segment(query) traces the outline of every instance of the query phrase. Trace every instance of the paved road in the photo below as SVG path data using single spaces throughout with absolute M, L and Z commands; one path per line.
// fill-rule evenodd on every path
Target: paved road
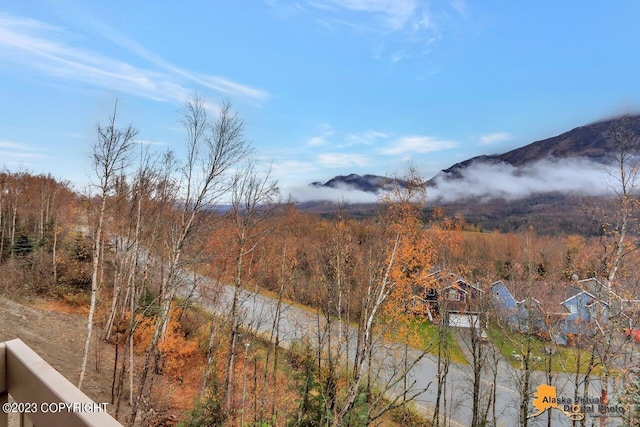
M 492 383 L 493 368 L 497 369 L 496 408 L 497 426 L 509 427 L 517 425 L 518 415 L 518 403 L 517 378 L 521 373 L 500 356 L 491 364 L 487 364 L 482 374 L 483 389 L 488 393 Z M 448 426 L 467 426 L 471 423 L 472 411 L 471 386 L 472 371 L 469 366 L 452 363 L 449 370 L 446 395 L 449 403 L 446 412 Z M 310 310 L 284 303 L 281 308 L 280 331 L 280 344 L 286 347 L 304 340 L 317 346 L 320 341 L 318 331 L 322 331 L 325 323 L 323 318 Z M 276 312 L 277 301 L 258 293 L 242 291 L 239 298 L 245 327 L 269 337 Z M 417 407 L 427 415 L 432 414 L 436 393 L 437 359 L 431 355 L 427 355 L 411 369 L 409 377 L 411 381 L 415 379 L 416 389 L 427 388 L 416 400 Z M 202 291 L 194 291 L 193 298 L 214 312 L 223 314 L 228 312 L 233 296 L 233 286 L 217 286 L 218 291 L 216 295 L 210 290 L 215 287 L 212 281 L 203 278 Z M 389 363 L 395 363 L 401 348 L 398 344 L 386 343 L 376 349 L 372 367 L 381 368 L 380 379 L 388 378 L 389 372 L 385 367 Z M 557 395 L 570 397 L 574 395 L 573 375 L 556 374 L 553 382 L 557 389 Z M 552 426 L 570 426 L 571 423 L 565 414 L 557 410 L 551 410 Z M 547 382 L 544 372 L 534 372 L 532 376 L 533 389 L 539 385 Z M 547 425 L 547 413 L 530 420 L 531 427 Z M 355 329 L 350 326 L 349 333 L 351 337 L 345 347 L 353 355 Z M 598 396 L 600 386 L 597 380 L 592 380 L 591 387 L 592 391 L 591 396 Z M 608 418 L 607 426 L 617 426 L 622 424 L 621 418 Z M 597 418 L 587 417 L 589 426 L 593 420 L 597 424 Z M 417 358 L 418 352 L 414 350 L 413 355 Z M 181 295 L 186 293 L 187 285 Z

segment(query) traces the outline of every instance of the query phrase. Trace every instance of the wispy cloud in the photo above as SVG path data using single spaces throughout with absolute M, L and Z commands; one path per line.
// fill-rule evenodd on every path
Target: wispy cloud
M 376 42 L 373 51 L 374 57 L 378 59 L 385 57 L 392 62 L 396 62 L 422 55 L 426 52 L 424 47 L 442 39 L 445 25 L 455 16 L 466 18 L 467 8 L 464 0 L 442 0 L 430 2 L 415 0 L 305 0 L 297 10 L 298 13 L 312 16 L 314 20 L 330 31 L 343 27 L 369 38 L 387 41 L 383 43 Z M 267 1 L 275 9 L 281 2 L 274 0 Z
M 330 139 L 334 136 L 336 132 L 334 130 L 333 126 L 327 123 L 323 123 L 319 125 L 320 132 L 319 130 L 318 134 L 311 137 L 306 141 L 306 145 L 312 147 L 326 146 L 330 144 Z
M 306 141 L 306 145 L 313 147 L 327 146 L 331 146 L 335 148 L 341 148 L 350 147 L 356 145 L 374 145 L 383 140 L 389 139 L 391 134 L 384 132 L 373 130 L 368 130 L 360 132 L 343 132 L 334 130 L 330 125 L 323 125 L 324 130 L 321 134 L 313 136 Z
M 238 83 L 224 77 L 213 75 L 207 75 L 190 71 L 175 65 L 165 60 L 147 49 L 140 44 L 98 21 L 89 18 L 91 24 L 101 34 L 109 40 L 147 60 L 161 69 L 174 74 L 185 78 L 193 82 L 210 89 L 228 95 L 241 96 L 258 101 L 264 101 L 269 97 L 269 93 L 261 89 Z
M 5 166 L 11 164 L 18 164 L 23 165 L 25 161 L 46 157 L 44 152 L 40 149 L 23 143 L 11 141 L 0 140 L 0 158 Z
M 144 69 L 114 58 L 103 55 L 91 49 L 74 46 L 63 40 L 65 34 L 61 29 L 40 21 L 18 17 L 6 14 L 0 14 L 0 53 L 9 63 L 57 78 L 111 90 L 115 90 L 158 101 L 181 102 L 196 89 L 186 86 L 185 81 L 226 95 L 241 96 L 257 102 L 264 102 L 270 96 L 266 91 L 241 84 L 220 76 L 197 74 L 180 68 L 163 60 L 136 43 L 112 32 L 105 31 L 109 38 L 118 41 L 120 46 L 132 51 L 150 62 L 156 68 Z
M 466 17 L 467 13 L 467 6 L 465 1 L 463 0 L 449 0 L 449 2 L 452 8 L 456 10 L 462 17 Z
M 320 136 L 316 136 L 311 138 L 307 141 L 307 145 L 312 146 L 321 146 L 326 144 L 327 143 L 325 134 Z
M 347 10 L 372 14 L 386 27 L 392 30 L 401 30 L 413 16 L 416 9 L 415 1 L 411 0 L 326 0 L 324 1 L 314 0 L 307 3 L 320 9 L 331 10 Z
M 388 139 L 391 135 L 389 133 L 372 130 L 368 130 L 363 132 L 346 134 L 344 139 L 347 145 L 372 145 L 382 140 Z
M 12 151 L 0 150 L 0 158 L 6 161 L 8 159 L 31 159 L 40 158 L 44 157 L 43 154 L 35 152 L 18 152 Z
M 289 176 L 293 174 L 306 174 L 314 171 L 318 169 L 315 163 L 311 162 L 290 159 L 288 160 L 275 161 L 271 163 L 271 169 L 274 177 Z
M 495 143 L 504 141 L 512 139 L 512 134 L 505 132 L 497 132 L 489 134 L 483 135 L 480 138 L 480 145 L 489 145 Z
M 318 155 L 317 160 L 320 165 L 329 168 L 337 168 L 354 166 L 361 167 L 365 167 L 371 165 L 371 160 L 367 156 L 359 154 L 339 153 L 325 153 Z
M 409 57 L 411 56 L 407 53 L 407 49 L 402 49 L 402 50 L 395 52 L 390 55 L 390 58 L 391 62 L 396 63 L 405 59 L 411 58 Z
M 399 155 L 409 153 L 421 153 L 421 154 L 446 150 L 457 146 L 456 142 L 448 140 L 443 140 L 427 136 L 406 136 L 396 140 L 394 144 L 386 148 L 380 149 L 378 153 L 385 155 Z
M 6 149 L 18 151 L 37 151 L 37 149 L 30 146 L 26 144 L 17 142 L 10 141 L 0 140 L 0 149 Z

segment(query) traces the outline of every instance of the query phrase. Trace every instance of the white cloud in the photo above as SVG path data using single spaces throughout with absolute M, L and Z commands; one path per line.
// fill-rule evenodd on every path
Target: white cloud
M 33 147 L 27 144 L 12 141 L 0 140 L 0 158 L 5 165 L 10 164 L 23 164 L 25 159 L 33 159 L 46 157 L 45 152 L 38 148 Z
M 373 54 L 376 59 L 387 57 L 391 62 L 395 62 L 424 55 L 429 52 L 424 47 L 442 39 L 445 32 L 455 17 L 466 18 L 467 12 L 465 0 L 442 0 L 431 2 L 415 0 L 306 0 L 303 7 L 298 9 L 302 15 L 312 15 L 312 19 L 330 31 L 340 27 L 348 28 L 355 33 L 365 36 L 369 40 L 374 39 Z M 268 0 L 271 7 L 286 3 Z
M 370 145 L 375 143 L 381 139 L 387 139 L 391 136 L 388 133 L 371 130 L 365 132 L 345 134 L 345 140 L 348 145 Z
M 602 164 L 584 158 L 572 159 L 550 159 L 542 160 L 519 167 L 515 167 L 505 163 L 473 163 L 462 171 L 461 179 L 451 179 L 443 174 L 437 175 L 435 179 L 436 188 L 430 189 L 430 199 L 439 202 L 450 202 L 472 198 L 477 198 L 485 200 L 496 198 L 511 200 L 527 197 L 533 194 L 557 192 L 573 194 L 604 195 L 609 191 L 610 187 Z
M 0 140 L 0 148 L 13 150 L 28 151 L 36 151 L 36 149 L 26 144 L 17 142 L 2 140 Z
M 427 136 L 406 136 L 395 141 L 394 145 L 389 147 L 385 148 L 379 150 L 380 154 L 389 155 L 398 155 L 408 153 L 423 153 L 435 152 L 450 149 L 457 146 L 456 142 L 447 140 L 442 140 Z
M 308 3 L 317 7 L 343 9 L 352 11 L 368 13 L 376 15 L 380 18 L 384 25 L 393 30 L 398 30 L 404 27 L 413 16 L 416 8 L 415 0 L 330 0 L 326 1 L 313 1 Z
M 8 159 L 22 159 L 41 158 L 45 156 L 41 153 L 33 152 L 22 152 L 10 151 L 0 150 L 0 156 L 5 162 L 7 158 Z
M 4 140 L 0 140 L 0 166 L 12 170 L 22 171 L 36 167 L 42 162 L 42 159 L 46 159 L 49 155 L 44 150 L 24 143 Z
M 324 135 L 322 136 L 316 136 L 311 138 L 307 141 L 307 145 L 312 146 L 321 146 L 326 144 L 326 139 Z
M 270 96 L 268 92 L 264 90 L 255 88 L 235 82 L 224 77 L 191 73 L 183 70 L 181 74 L 187 77 L 191 80 L 202 85 L 203 86 L 227 95 L 239 96 L 251 99 L 260 102 L 267 100 Z
M 402 50 L 395 52 L 390 55 L 390 59 L 392 63 L 396 63 L 402 60 L 410 58 L 410 55 L 408 54 L 406 49 L 402 49 Z
M 167 71 L 186 78 L 191 81 L 218 92 L 228 95 L 241 96 L 258 101 L 265 101 L 269 96 L 268 92 L 232 81 L 232 80 L 219 76 L 195 73 L 177 66 L 163 59 L 136 42 L 115 31 L 111 28 L 98 21 L 89 18 L 89 23 L 97 29 L 97 32 L 118 45 L 132 52 L 149 61 L 158 67 Z
M 271 169 L 274 176 L 277 177 L 288 176 L 294 174 L 304 174 L 312 172 L 318 169 L 314 163 L 310 162 L 295 160 L 283 160 L 271 163 Z
M 465 0 L 449 0 L 449 2 L 452 8 L 458 12 L 461 16 L 466 17 L 467 13 L 467 6 Z
M 323 200 L 338 203 L 346 202 L 349 203 L 373 203 L 379 200 L 376 194 L 346 187 L 340 188 L 317 187 L 306 185 L 308 186 L 300 186 L 286 187 L 282 190 L 286 197 L 289 196 L 297 202 L 319 201 Z
M 359 154 L 337 153 L 324 153 L 317 156 L 318 163 L 325 167 L 332 168 L 351 167 L 349 166 L 365 167 L 370 165 L 370 160 L 367 156 Z
M 55 77 L 113 90 L 117 90 L 157 101 L 181 102 L 195 90 L 183 85 L 184 80 L 226 95 L 241 96 L 257 102 L 265 101 L 269 95 L 266 91 L 241 84 L 220 76 L 193 73 L 173 65 L 156 56 L 136 43 L 116 34 L 112 31 L 105 30 L 103 34 L 152 63 L 157 69 L 143 69 L 114 58 L 108 57 L 91 50 L 72 46 L 59 39 L 64 35 L 60 29 L 39 21 L 0 14 L 0 53 L 7 61 L 24 68 L 29 68 Z
M 489 145 L 494 143 L 508 140 L 512 138 L 512 134 L 505 132 L 497 132 L 489 134 L 483 135 L 480 138 L 480 145 Z
M 331 125 L 325 123 L 320 125 L 320 127 L 322 130 L 321 134 L 310 138 L 307 142 L 307 145 L 312 146 L 323 146 L 329 144 L 328 138 L 334 136 L 334 131 Z
M 358 132 L 347 133 L 335 130 L 329 125 L 325 124 L 321 126 L 324 130 L 318 135 L 311 137 L 306 141 L 306 145 L 312 147 L 331 146 L 334 148 L 342 148 L 351 147 L 355 145 L 373 145 L 378 143 L 382 140 L 390 139 L 391 134 L 375 130 L 369 130 Z

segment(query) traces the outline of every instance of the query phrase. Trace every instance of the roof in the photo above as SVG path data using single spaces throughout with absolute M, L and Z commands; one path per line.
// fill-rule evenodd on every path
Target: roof
M 501 284 L 506 290 L 517 305 L 521 305 L 530 299 L 547 314 L 560 312 L 559 306 L 583 292 L 587 292 L 573 284 L 569 284 L 565 282 L 527 281 L 506 281 L 500 280 L 495 282 L 491 286 L 492 288 Z
M 492 289 L 498 285 L 499 283 L 504 288 L 513 301 L 516 301 L 515 297 L 514 297 L 509 288 L 502 280 L 499 280 L 494 282 L 490 285 L 490 289 Z
M 436 269 L 427 276 L 432 281 L 437 281 L 443 284 L 442 289 L 447 289 L 455 286 L 456 287 L 465 292 L 468 292 L 464 289 L 460 289 L 459 284 L 463 283 L 465 286 L 470 287 L 474 289 L 479 292 L 484 293 L 484 291 L 478 286 L 472 283 L 467 281 L 461 276 L 451 272 L 445 273 L 441 269 Z
M 590 293 L 586 291 L 580 291 L 572 295 L 568 298 L 561 302 L 559 303 L 562 305 L 563 305 L 567 302 L 575 298 L 581 294 L 585 294 L 592 298 L 594 300 L 598 300 L 595 296 Z
M 520 301 L 516 301 L 516 304 L 520 304 L 519 305 L 524 303 L 527 301 L 532 301 L 536 304 L 541 306 L 543 304 L 537 299 L 532 297 L 528 297 Z
M 600 299 L 595 296 L 600 296 L 604 292 L 609 294 L 612 296 L 618 297 L 616 293 L 608 286 L 595 277 L 579 280 L 575 282 L 577 287 L 582 290 L 587 292 L 595 298 Z

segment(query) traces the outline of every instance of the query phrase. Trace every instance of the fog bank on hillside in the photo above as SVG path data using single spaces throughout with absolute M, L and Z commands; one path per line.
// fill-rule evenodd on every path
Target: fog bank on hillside
M 469 200 L 487 201 L 493 199 L 500 199 L 511 201 L 528 197 L 535 194 L 556 193 L 583 196 L 600 196 L 611 194 L 616 185 L 615 165 L 607 166 L 586 158 L 563 159 L 551 158 L 533 162 L 523 166 L 516 167 L 503 162 L 499 163 L 476 162 L 458 171 L 461 177 L 452 177 L 442 172 L 433 179 L 434 186 L 428 188 L 428 199 L 431 204 L 444 204 Z M 295 202 L 302 203 L 313 201 L 328 201 L 338 203 L 377 203 L 383 191 L 376 193 L 354 189 L 348 185 L 341 185 L 336 188 L 308 185 L 288 188 L 283 193 L 285 197 L 290 196 Z
M 301 186 L 288 188 L 283 192 L 285 197 L 290 196 L 296 203 L 303 203 L 313 201 L 328 201 L 336 203 L 375 203 L 379 200 L 379 195 L 375 193 L 355 189 L 350 186 L 343 185 L 336 188 L 307 185 L 308 186 Z
M 597 196 L 609 194 L 615 181 L 611 174 L 615 169 L 585 158 L 575 158 L 571 159 L 548 159 L 537 161 L 517 168 L 507 163 L 473 163 L 461 171 L 462 178 L 451 178 L 442 173 L 434 178 L 435 187 L 429 189 L 429 201 L 435 203 L 447 203 L 471 199 L 487 200 L 494 199 L 517 200 L 534 194 L 559 193 L 589 196 Z

